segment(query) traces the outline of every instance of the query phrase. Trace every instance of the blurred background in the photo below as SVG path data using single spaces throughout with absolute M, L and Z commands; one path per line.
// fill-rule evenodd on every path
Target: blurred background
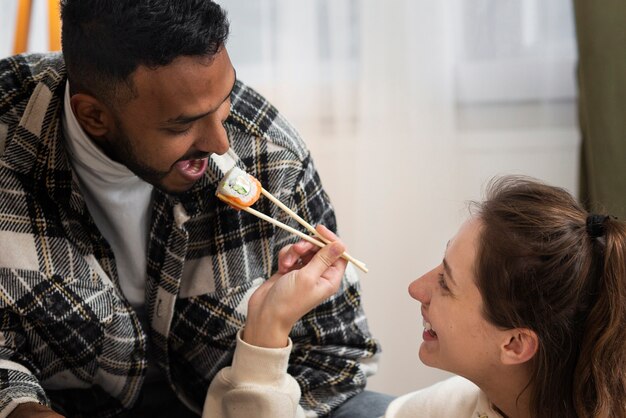
M 352 255 L 366 262 L 371 272 L 361 275 L 364 305 L 371 329 L 383 346 L 378 374 L 369 380 L 369 388 L 397 395 L 442 380 L 446 373 L 422 366 L 417 355 L 422 329 L 419 304 L 408 296 L 407 284 L 440 262 L 445 245 L 467 215 L 467 201 L 480 198 L 484 186 L 493 176 L 508 173 L 526 174 L 563 187 L 578 196 L 581 152 L 581 137 L 577 109 L 577 48 L 573 1 L 569 0 L 383 0 L 220 0 L 231 21 L 231 36 L 227 46 L 239 78 L 266 96 L 300 132 L 310 148 L 324 184 L 336 208 L 340 231 Z M 27 51 L 50 50 L 47 25 L 48 1 L 32 1 L 31 28 Z M 18 0 L 2 0 L 4 8 L 0 15 L 0 57 L 13 54 Z

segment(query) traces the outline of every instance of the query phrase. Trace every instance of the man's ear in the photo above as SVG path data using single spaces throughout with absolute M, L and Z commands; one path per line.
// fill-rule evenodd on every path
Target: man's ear
M 93 137 L 97 138 L 102 137 L 110 131 L 114 121 L 113 116 L 108 106 L 107 106 L 99 100 L 90 95 L 82 93 L 78 93 L 71 96 L 70 101 L 71 107 L 77 120 L 86 133 Z
M 501 360 L 503 364 L 510 365 L 525 363 L 534 357 L 538 350 L 539 341 L 536 333 L 530 329 L 522 328 L 515 328 L 506 332 L 506 338 L 500 346 L 501 356 Z

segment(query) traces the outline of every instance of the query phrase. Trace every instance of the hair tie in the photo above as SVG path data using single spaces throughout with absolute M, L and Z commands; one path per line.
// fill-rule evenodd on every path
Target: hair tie
M 596 238 L 604 236 L 605 232 L 605 222 L 611 217 L 608 215 L 603 215 L 591 214 L 587 216 L 586 225 L 586 230 L 588 234 L 591 238 Z

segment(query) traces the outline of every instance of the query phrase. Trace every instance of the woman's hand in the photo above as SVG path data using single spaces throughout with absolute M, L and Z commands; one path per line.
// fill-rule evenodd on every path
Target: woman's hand
M 343 243 L 329 230 L 321 225 L 315 229 L 332 242 L 321 249 L 305 241 L 287 246 L 279 252 L 279 271 L 260 286 L 251 297 L 248 304 L 248 314 L 242 339 L 249 344 L 261 347 L 280 348 L 287 346 L 288 336 L 294 324 L 304 315 L 338 290 L 346 267 L 346 260 L 339 258 L 345 250 Z

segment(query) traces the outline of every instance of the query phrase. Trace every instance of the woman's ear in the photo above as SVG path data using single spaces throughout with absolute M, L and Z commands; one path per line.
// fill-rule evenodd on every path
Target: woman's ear
M 537 334 L 532 330 L 524 328 L 515 328 L 506 332 L 506 338 L 500 346 L 502 364 L 511 365 L 524 363 L 532 359 L 538 350 L 539 343 Z
M 93 137 L 102 137 L 110 131 L 113 120 L 112 113 L 106 105 L 91 95 L 80 93 L 71 96 L 70 101 L 71 107 L 76 118 L 80 125 L 86 133 Z

